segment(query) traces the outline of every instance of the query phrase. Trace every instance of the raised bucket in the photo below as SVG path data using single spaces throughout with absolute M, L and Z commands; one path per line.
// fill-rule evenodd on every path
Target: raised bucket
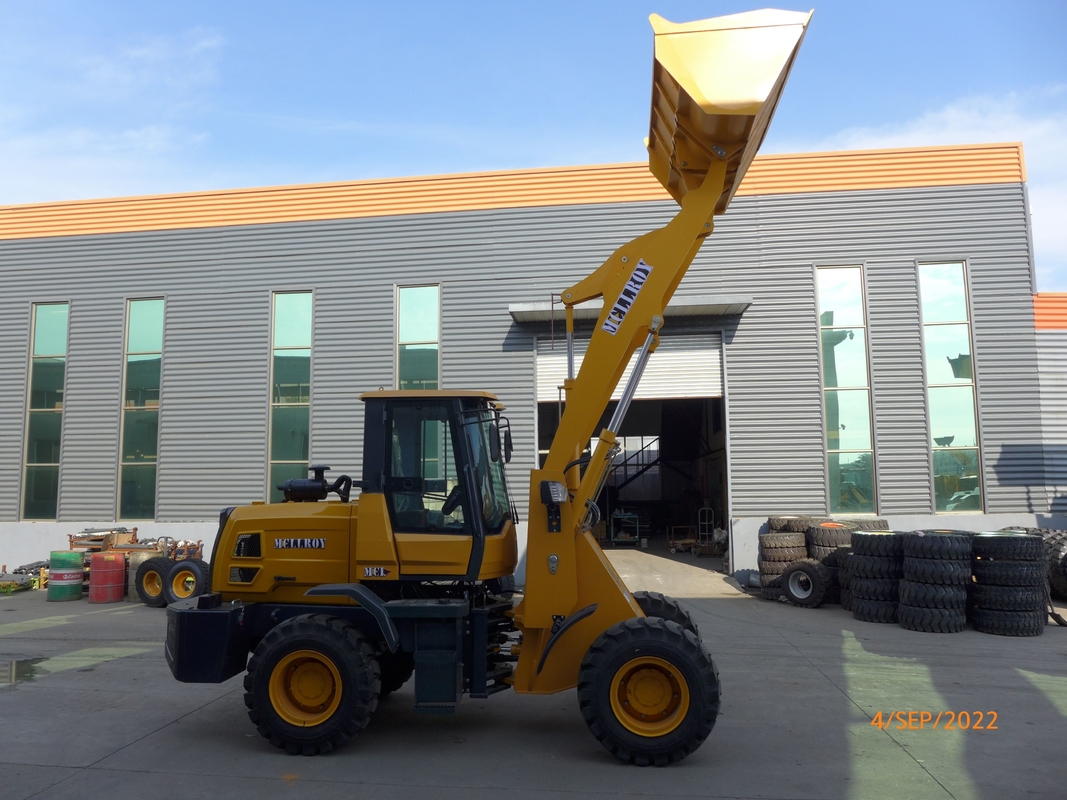
M 124 553 L 105 552 L 92 554 L 90 568 L 90 582 L 88 598 L 89 603 L 107 603 L 120 602 L 123 598 L 125 590 L 125 581 L 126 561 Z
M 47 592 L 47 601 L 63 601 L 80 600 L 82 596 L 84 576 L 83 556 L 82 552 L 62 551 L 54 551 L 50 553 L 49 566 L 49 576 Z

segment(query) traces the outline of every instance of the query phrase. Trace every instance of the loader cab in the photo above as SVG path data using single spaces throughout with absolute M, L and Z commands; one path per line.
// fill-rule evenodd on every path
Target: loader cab
M 419 546 L 419 553 L 427 553 L 427 537 L 435 537 L 440 545 L 455 543 L 447 550 L 461 550 L 470 556 L 464 559 L 467 580 L 481 577 L 485 539 L 501 535 L 513 524 L 514 514 L 505 479 L 504 463 L 510 452 L 510 434 L 502 435 L 501 406 L 491 394 L 477 392 L 409 391 L 381 391 L 363 395 L 366 415 L 364 441 L 363 492 L 384 493 L 392 529 L 402 554 L 406 541 Z

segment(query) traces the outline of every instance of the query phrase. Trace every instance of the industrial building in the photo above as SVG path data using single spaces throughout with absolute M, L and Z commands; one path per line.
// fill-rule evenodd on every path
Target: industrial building
M 361 469 L 362 391 L 384 388 L 488 389 L 506 404 L 517 455 L 508 468 L 521 520 L 526 513 L 525 471 L 536 465 L 559 420 L 565 364 L 559 292 L 590 272 L 621 244 L 670 220 L 677 207 L 643 163 L 264 188 L 0 207 L 0 377 L 12 392 L 0 411 L 0 561 L 14 567 L 66 546 L 65 533 L 118 523 L 150 535 L 213 539 L 220 508 L 280 498 L 275 485 L 319 463 L 357 478 Z M 1067 297 L 1037 294 L 1022 145 L 989 145 L 759 156 L 673 297 L 662 335 L 621 433 L 626 444 L 601 504 L 618 546 L 697 522 L 701 512 L 731 532 L 730 567 L 754 568 L 757 532 L 769 514 L 879 515 L 898 527 L 988 528 L 1021 523 L 1065 526 L 1067 484 Z M 578 353 L 600 311 L 578 308 Z

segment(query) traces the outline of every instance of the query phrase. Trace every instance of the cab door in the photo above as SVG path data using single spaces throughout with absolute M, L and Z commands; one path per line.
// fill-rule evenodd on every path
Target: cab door
M 467 573 L 473 546 L 473 531 L 468 506 L 467 491 L 456 455 L 460 441 L 452 401 L 427 398 L 389 403 L 386 418 L 386 463 L 384 486 L 402 576 L 462 576 Z

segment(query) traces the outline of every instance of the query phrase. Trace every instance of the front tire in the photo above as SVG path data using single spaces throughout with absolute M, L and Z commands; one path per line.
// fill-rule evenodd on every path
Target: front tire
M 609 752 L 625 763 L 662 766 L 682 760 L 700 746 L 713 728 L 719 709 L 721 693 L 717 670 L 711 657 L 695 635 L 673 622 L 653 617 L 629 619 L 616 624 L 600 635 L 587 652 L 579 674 L 578 695 L 580 708 L 590 730 Z
M 313 755 L 331 752 L 355 737 L 368 723 L 377 705 L 381 686 L 379 667 L 372 644 L 355 628 L 342 620 L 324 615 L 303 615 L 284 621 L 272 629 L 256 648 L 244 680 L 245 702 L 257 731 L 273 745 L 293 754 Z
M 685 630 L 689 630 L 699 639 L 700 635 L 696 625 L 689 612 L 684 609 L 677 600 L 666 596 L 658 592 L 644 591 L 633 592 L 633 596 L 638 605 L 646 616 L 672 621 L 679 625 Z

